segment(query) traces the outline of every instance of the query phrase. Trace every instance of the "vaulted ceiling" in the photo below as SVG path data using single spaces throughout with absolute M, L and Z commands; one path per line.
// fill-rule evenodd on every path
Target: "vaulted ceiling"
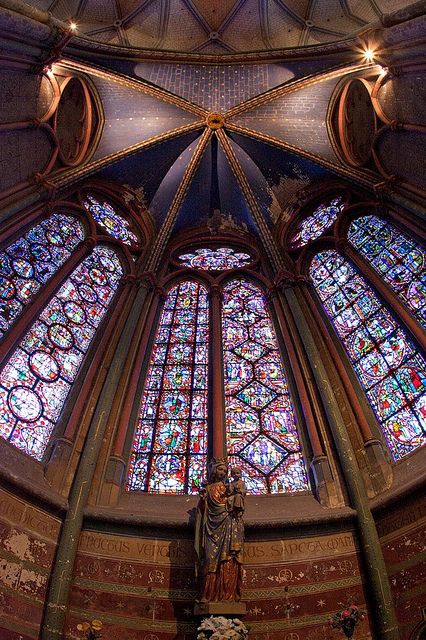
M 415 3 L 411 0 L 52 0 L 33 0 L 32 6 L 51 11 L 54 16 L 65 21 L 77 22 L 80 35 L 101 43 L 154 50 L 196 52 L 203 54 L 227 54 L 236 52 L 259 51 L 334 42 L 361 32 L 371 25 L 380 25 L 384 16 Z

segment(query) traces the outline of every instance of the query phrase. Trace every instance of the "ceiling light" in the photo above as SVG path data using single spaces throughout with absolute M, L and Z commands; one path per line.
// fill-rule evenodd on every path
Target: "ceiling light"
M 373 61 L 374 57 L 374 50 L 369 48 L 369 49 L 364 50 L 364 52 L 363 54 L 366 61 L 371 62 Z
M 69 27 L 71 31 L 76 31 L 77 29 L 77 24 L 74 22 L 70 22 Z

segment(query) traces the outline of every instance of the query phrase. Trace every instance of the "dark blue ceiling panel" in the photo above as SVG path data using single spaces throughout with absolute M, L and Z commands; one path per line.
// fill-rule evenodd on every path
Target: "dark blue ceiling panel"
M 273 195 L 270 187 L 262 172 L 252 158 L 248 155 L 244 149 L 231 139 L 230 142 L 236 157 L 249 183 L 258 205 L 268 226 L 272 226 L 272 220 L 270 211 L 273 203 Z
M 315 162 L 302 157 L 297 154 L 256 139 L 234 133 L 229 136 L 251 157 L 255 159 L 257 165 L 260 169 L 271 187 L 279 185 L 284 180 L 292 180 L 306 182 L 305 186 L 318 179 L 333 175 L 331 172 Z
M 128 185 L 138 192 L 147 206 L 149 206 L 161 182 L 173 164 L 184 151 L 198 136 L 200 132 L 191 132 L 184 135 L 178 136 L 128 157 L 124 158 L 100 171 L 96 176 Z
M 231 64 L 227 65 L 170 63 L 166 62 L 135 62 L 130 60 L 108 59 L 95 60 L 100 67 L 138 79 L 142 79 L 151 84 L 162 88 L 210 111 L 225 111 L 242 102 L 292 80 L 324 71 L 336 64 L 337 60 L 326 57 L 313 60 L 291 60 L 287 62 L 256 64 Z
M 242 192 L 224 153 L 219 144 L 218 151 L 218 174 L 221 211 L 224 216 L 230 218 L 230 222 L 244 227 L 252 233 L 257 235 L 257 229 L 250 210 L 247 204 Z
M 93 157 L 95 160 L 116 152 L 152 137 L 184 125 L 196 121 L 197 117 L 171 104 L 145 94 L 134 88 L 101 78 L 95 76 L 91 76 L 101 98 L 105 120 L 101 141 Z
M 174 232 L 206 224 L 212 207 L 211 196 L 212 170 L 212 145 L 210 143 L 205 150 L 178 215 L 174 228 Z
M 184 174 L 186 168 L 190 160 L 198 142 L 199 138 L 190 143 L 179 156 L 167 172 L 160 184 L 150 204 L 150 211 L 157 224 L 161 225 L 165 218 Z

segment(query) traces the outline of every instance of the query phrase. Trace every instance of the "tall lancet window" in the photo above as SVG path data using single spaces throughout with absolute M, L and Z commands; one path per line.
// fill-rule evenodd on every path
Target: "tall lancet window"
M 153 493 L 197 493 L 205 474 L 207 443 L 207 396 L 209 319 L 207 290 L 194 280 L 188 280 L 173 287 L 167 295 L 155 340 L 143 395 L 131 457 L 128 484 L 128 490 L 144 490 Z
M 117 255 L 113 249 L 99 245 L 71 274 L 31 327 L 5 365 L 0 375 L 0 435 L 26 453 L 38 460 L 42 458 L 53 430 L 88 349 L 117 289 L 123 270 Z
M 351 223 L 348 234 L 349 241 L 377 272 L 408 308 L 422 326 L 426 328 L 426 255 L 424 250 L 412 240 L 387 221 L 372 215 L 359 217 Z
M 306 491 L 308 487 L 307 479 L 293 406 L 275 333 L 264 295 L 258 286 L 248 280 L 239 278 L 228 282 L 224 288 L 223 311 L 222 315 L 226 425 L 228 450 L 232 463 L 242 467 L 249 492 L 256 494 Z
M 84 232 L 82 224 L 72 216 L 59 213 L 55 213 L 47 219 L 36 225 L 24 235 L 13 242 L 0 253 L 0 340 L 24 310 L 25 306 L 33 299 L 36 293 L 55 273 L 70 256 L 75 247 L 84 237 Z
M 394 459 L 398 460 L 426 443 L 426 362 L 406 333 L 361 276 L 350 263 L 334 250 L 328 250 L 317 254 L 312 261 L 310 271 L 314 285 L 323 305 L 343 344 L 361 384 L 374 411 Z

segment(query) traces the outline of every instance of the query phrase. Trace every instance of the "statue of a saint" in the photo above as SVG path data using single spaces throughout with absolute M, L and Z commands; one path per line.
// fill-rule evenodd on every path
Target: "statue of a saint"
M 207 486 L 201 491 L 197 513 L 195 546 L 198 563 L 198 575 L 200 582 L 200 603 L 230 601 L 239 601 L 241 597 L 242 565 L 244 530 L 243 514 L 246 489 L 241 477 L 241 470 L 237 468 L 233 469 L 233 482 L 227 483 L 228 467 L 225 459 L 213 459 L 209 465 Z

